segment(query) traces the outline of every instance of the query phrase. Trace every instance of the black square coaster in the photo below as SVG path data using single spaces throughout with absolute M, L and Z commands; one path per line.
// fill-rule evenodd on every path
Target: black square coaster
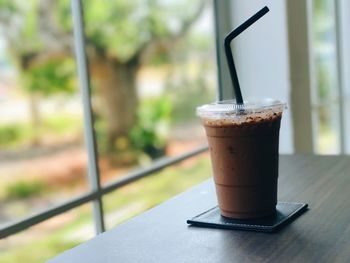
M 187 223 L 196 226 L 200 227 L 217 228 L 227 229 L 242 230 L 262 232 L 274 232 L 278 230 L 283 226 L 290 222 L 297 217 L 307 210 L 308 205 L 303 203 L 285 202 L 278 202 L 276 208 L 276 212 L 274 215 L 266 217 L 254 219 L 231 219 L 221 216 L 219 208 L 217 206 L 202 213 L 187 221 Z

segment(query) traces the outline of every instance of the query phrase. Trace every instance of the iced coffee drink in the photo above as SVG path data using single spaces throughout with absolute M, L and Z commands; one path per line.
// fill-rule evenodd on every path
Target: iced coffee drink
M 244 219 L 262 217 L 275 213 L 277 200 L 278 162 L 279 132 L 281 119 L 285 104 L 278 101 L 268 100 L 264 100 L 257 102 L 247 102 L 243 105 L 238 105 L 233 101 L 224 101 L 202 106 L 197 109 L 197 113 L 201 117 L 206 133 L 209 146 L 213 172 L 219 206 L 222 215 L 229 218 Z

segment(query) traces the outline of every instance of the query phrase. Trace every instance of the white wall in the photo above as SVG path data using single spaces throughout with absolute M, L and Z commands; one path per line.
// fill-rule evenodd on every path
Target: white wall
M 285 2 L 280 0 L 272 0 L 268 1 L 256 0 L 250 0 L 246 1 L 238 0 L 234 0 L 231 7 L 232 17 L 232 28 L 235 28 L 256 12 L 266 5 L 269 7 L 270 11 L 250 28 L 241 34 L 237 39 L 233 40 L 234 58 L 241 86 L 244 99 L 269 97 L 279 99 L 288 103 L 290 96 L 289 64 L 288 53 L 287 22 Z M 282 119 L 280 135 L 280 153 L 289 153 L 293 152 L 292 134 L 292 126 L 290 109 L 287 109 Z

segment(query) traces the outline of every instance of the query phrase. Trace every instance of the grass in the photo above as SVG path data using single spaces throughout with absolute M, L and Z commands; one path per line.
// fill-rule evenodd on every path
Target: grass
M 43 122 L 43 127 L 48 131 L 46 132 L 51 132 L 56 134 L 58 135 L 65 134 L 73 132 L 82 131 L 82 118 L 81 116 L 71 115 L 58 115 L 49 118 L 45 118 Z
M 74 115 L 57 115 L 45 117 L 43 118 L 42 123 L 40 127 L 33 127 L 31 123 L 0 124 L 0 146 L 9 149 L 18 147 L 22 145 L 29 145 L 38 138 L 44 138 L 47 136 L 61 136 L 67 134 L 74 134 L 78 133 L 82 131 L 82 118 L 78 116 Z
M 36 240 L 36 242 L 20 247 L 16 248 L 15 251 L 6 251 L 1 253 L 0 258 L 0 263 L 21 262 L 28 262 L 26 263 L 35 262 L 44 262 L 54 255 L 62 251 L 66 250 L 75 246 L 79 244 L 79 241 L 75 241 L 77 242 L 67 240 L 63 240 L 61 236 L 50 236 L 52 237 L 41 240 Z
M 45 183 L 41 181 L 29 181 L 29 182 L 20 180 L 22 181 L 13 182 L 6 186 L 5 193 L 5 198 L 8 199 L 21 199 L 29 197 L 36 195 L 36 196 L 41 194 L 45 191 L 46 187 Z
M 209 159 L 202 157 L 194 162 L 196 163 L 187 166 L 179 166 L 168 168 L 147 178 L 142 179 L 137 182 L 124 187 L 105 196 L 103 200 L 105 210 L 107 214 L 122 210 L 131 205 L 137 203 L 141 208 L 136 212 L 141 212 L 148 209 L 196 184 L 197 184 L 207 178 L 210 174 Z M 114 225 L 121 223 L 122 219 L 120 221 L 116 221 Z
M 113 222 L 109 224 L 109 227 L 116 225 L 146 210 L 204 180 L 209 177 L 211 173 L 209 160 L 207 156 L 201 156 L 189 160 L 178 165 L 163 170 L 153 175 L 119 189 L 107 195 L 103 198 L 104 208 L 106 214 L 106 218 L 113 217 Z M 24 244 L 17 246 L 10 247 L 6 250 L 0 252 L 0 263 L 15 262 L 24 262 L 28 263 L 35 262 L 43 262 L 63 251 L 75 246 L 86 239 L 86 237 L 78 239 L 68 238 L 83 228 L 91 225 L 91 211 L 79 208 L 75 210 L 73 221 L 68 224 L 63 225 L 49 233 L 44 233 L 44 238 L 38 238 L 38 240 L 31 239 Z M 119 211 L 118 216 L 113 216 Z M 25 232 L 18 235 L 25 235 Z M 11 238 L 19 238 L 15 236 Z

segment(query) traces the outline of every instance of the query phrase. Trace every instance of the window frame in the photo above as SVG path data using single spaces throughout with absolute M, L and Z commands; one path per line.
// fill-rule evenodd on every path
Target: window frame
M 82 95 L 84 130 L 84 139 L 87 150 L 88 160 L 87 166 L 90 190 L 74 198 L 50 208 L 24 218 L 17 221 L 11 222 L 0 227 L 0 238 L 8 237 L 21 231 L 82 205 L 87 203 L 92 202 L 95 231 L 96 235 L 105 231 L 105 223 L 103 209 L 102 197 L 110 192 L 128 184 L 150 175 L 165 168 L 205 152 L 208 150 L 208 145 L 203 145 L 174 157 L 164 157 L 154 162 L 147 167 L 138 169 L 134 171 L 127 173 L 119 179 L 113 181 L 105 185 L 101 185 L 98 163 L 96 137 L 93 126 L 94 120 L 91 104 L 91 96 L 90 77 L 88 67 L 88 62 L 86 54 L 85 45 L 83 10 L 82 0 L 71 0 L 71 6 L 74 34 L 74 42 L 78 72 L 80 91 Z

